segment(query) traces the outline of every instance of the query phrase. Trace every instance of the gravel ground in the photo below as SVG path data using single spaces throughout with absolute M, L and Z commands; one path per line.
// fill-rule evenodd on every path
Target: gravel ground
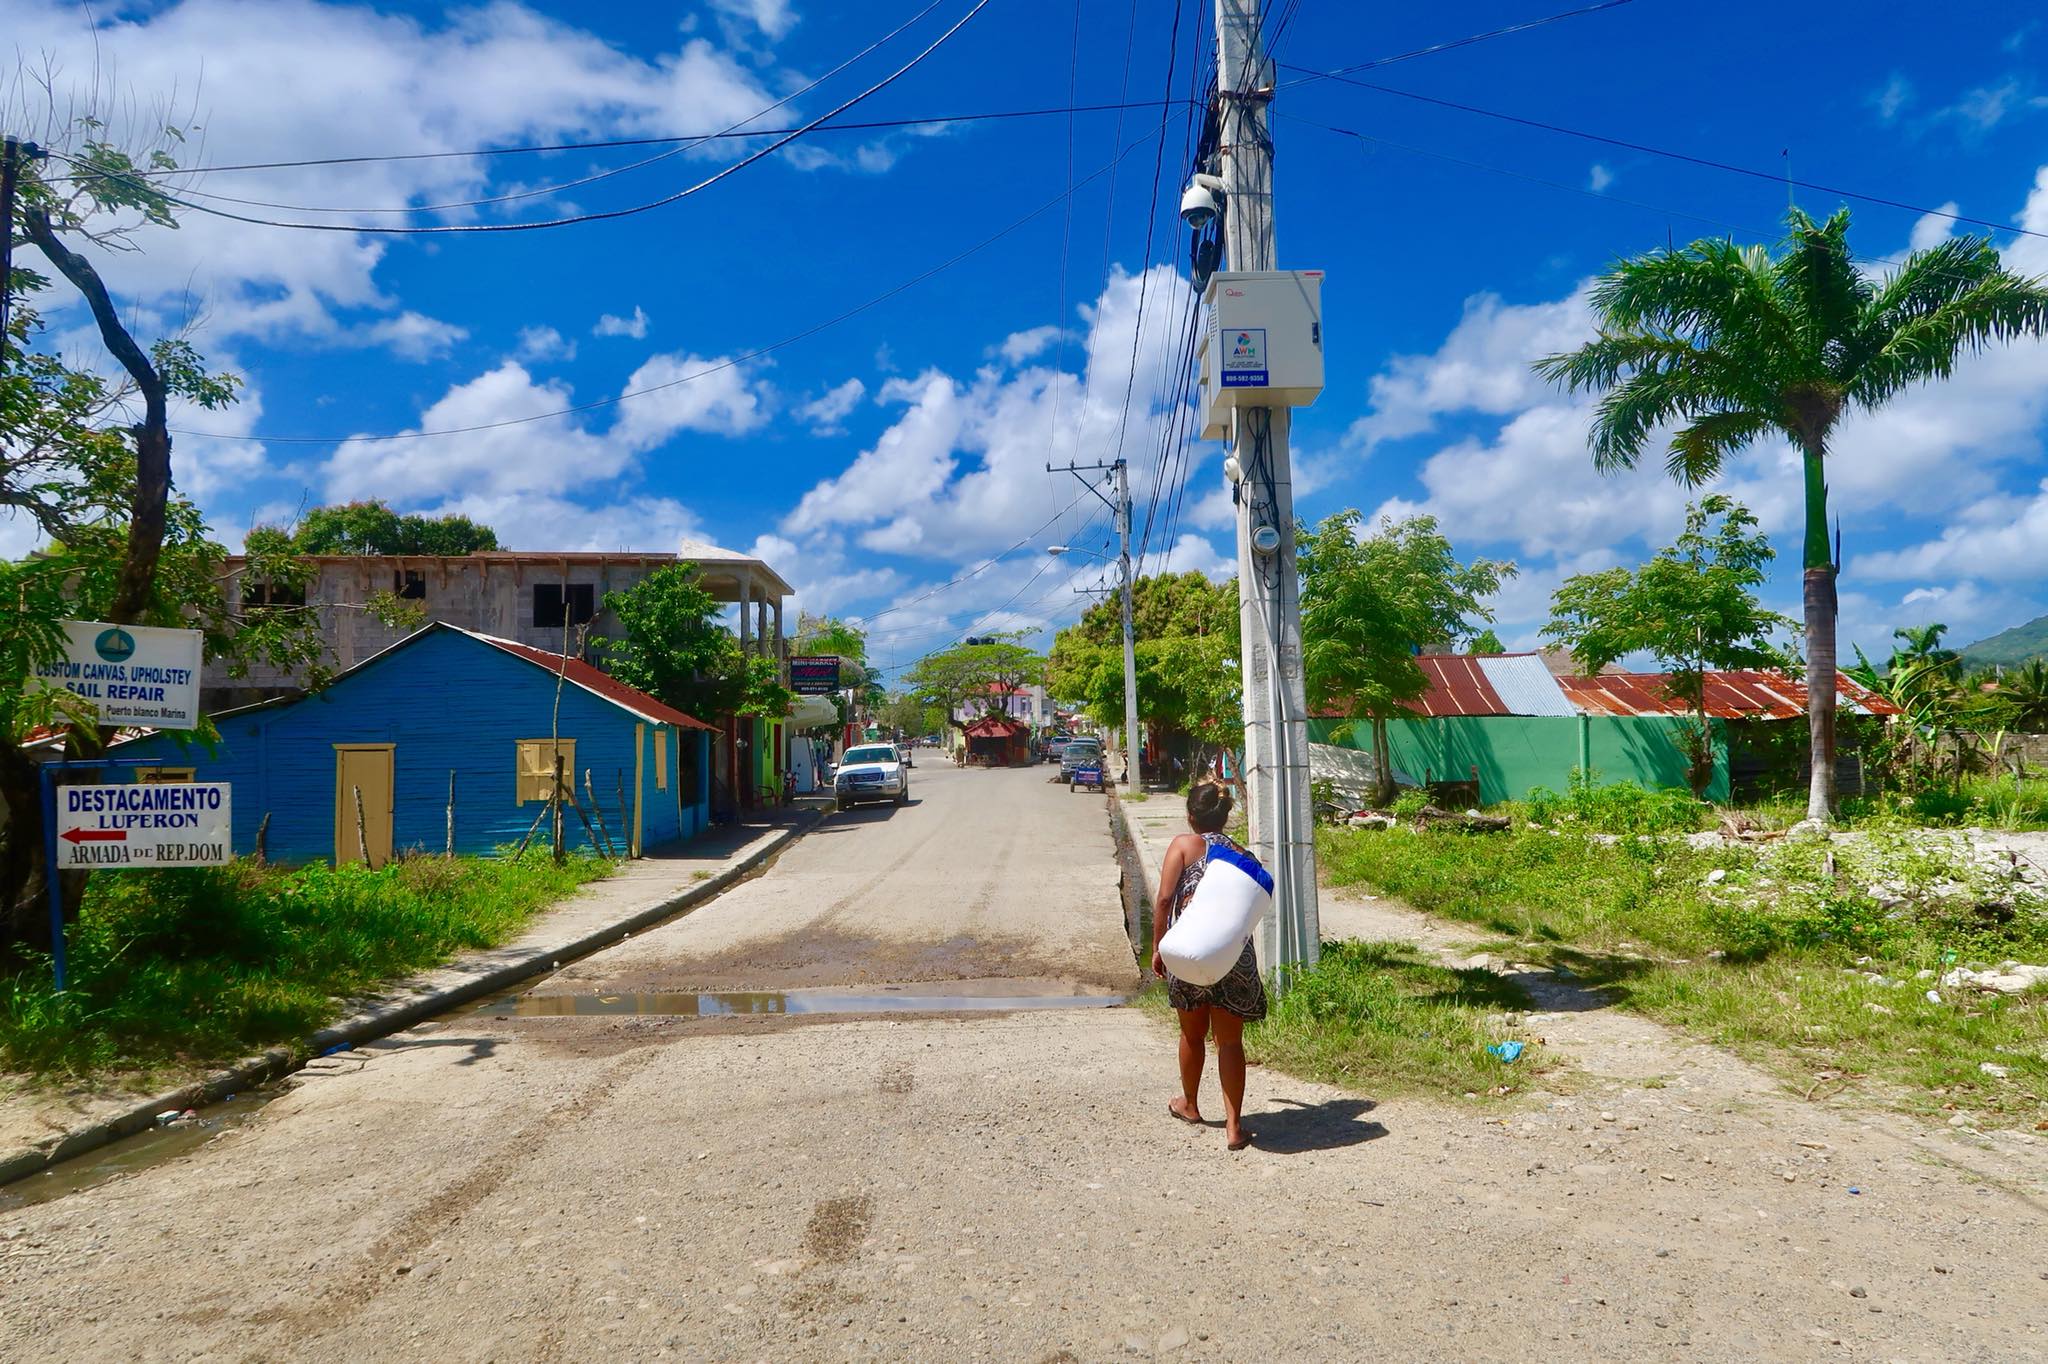
M 1168 1033 L 1133 1009 L 871 1019 L 500 1018 L 485 1010 L 324 1061 L 256 1120 L 167 1165 L 0 1219 L 0 1355 L 12 1359 L 629 1360 L 1286 1360 L 1574 1358 L 2022 1360 L 2048 1358 L 2039 1182 L 2025 1178 L 2032 1147 L 2000 1153 L 1789 1098 L 1724 1054 L 1605 1013 L 1553 1013 L 1552 1037 L 1586 1072 L 1574 1096 L 1510 1107 L 1355 1095 L 1254 1069 L 1249 1108 L 1260 1146 L 1228 1154 L 1218 1127 L 1188 1128 L 1165 1114 L 1173 1063 Z M 1087 979 L 1094 949 L 1069 961 L 1055 878 L 1109 851 L 1092 798 L 1088 833 L 1018 841 L 998 903 L 1060 978 Z M 946 773 L 922 792 L 986 823 L 1059 828 L 1068 794 L 998 773 Z M 592 983 L 640 972 L 663 989 L 696 981 L 692 963 L 777 929 L 708 934 L 701 957 L 642 938 Z M 773 916 L 776 885 L 834 839 L 812 836 L 758 883 L 684 921 L 706 924 L 733 904 Z M 987 847 L 950 837 L 925 853 L 957 863 L 949 894 L 972 901 Z M 1400 910 L 1365 903 L 1346 910 L 1348 932 L 1405 936 Z M 872 900 L 853 896 L 833 921 L 855 940 L 882 932 Z M 951 930 L 950 917 L 925 911 L 903 942 Z M 793 881 L 784 900 L 829 906 L 815 881 Z M 1107 881 L 1094 914 L 1118 922 Z M 1037 938 L 1034 903 L 1056 921 Z

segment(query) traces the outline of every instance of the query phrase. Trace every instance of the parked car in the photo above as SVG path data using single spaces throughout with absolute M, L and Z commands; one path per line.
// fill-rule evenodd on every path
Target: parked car
M 1090 736 L 1077 736 L 1068 740 L 1062 745 L 1059 757 L 1061 780 L 1071 782 L 1074 769 L 1078 766 L 1101 766 L 1103 761 L 1103 747 L 1100 739 Z
M 1040 748 L 1045 761 L 1055 763 L 1060 762 L 1062 750 L 1068 741 L 1066 736 L 1053 736 L 1042 741 Z
M 907 804 L 909 797 L 908 774 L 897 748 L 890 743 L 868 743 L 849 748 L 842 757 L 834 779 L 834 791 L 837 808 L 843 810 L 857 803 L 888 800 L 900 805 Z
M 897 746 L 901 761 L 904 767 L 914 769 L 914 753 L 915 741 L 908 741 Z

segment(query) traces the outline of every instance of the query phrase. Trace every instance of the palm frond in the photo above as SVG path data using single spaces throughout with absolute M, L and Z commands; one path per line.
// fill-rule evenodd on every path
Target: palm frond
M 1780 427 L 1769 413 L 1745 408 L 1736 408 L 1707 412 L 1696 416 L 1673 436 L 1666 460 L 1667 474 L 1686 487 L 1696 487 L 1717 476 L 1728 456 Z
M 1776 275 L 1795 301 L 1802 367 L 1810 378 L 1839 378 L 1842 354 L 1863 320 L 1874 287 L 1857 268 L 1846 237 L 1850 218 L 1846 209 L 1838 211 L 1820 226 L 1796 208 L 1788 216 L 1789 233 L 1786 254 L 1775 264 Z
M 1949 377 L 1959 356 L 1979 351 L 1994 343 L 2023 337 L 2048 335 L 2048 281 L 2019 276 L 2000 267 L 1966 291 L 1904 317 L 1873 348 L 1849 382 L 1848 399 L 1866 408 L 1878 406 L 1906 387 L 1928 379 Z

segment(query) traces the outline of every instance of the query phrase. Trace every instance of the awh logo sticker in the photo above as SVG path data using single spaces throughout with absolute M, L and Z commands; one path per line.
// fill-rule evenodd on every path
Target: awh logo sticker
M 1267 356 L 1266 330 L 1262 328 L 1246 328 L 1229 331 L 1223 359 L 1222 384 L 1226 387 L 1269 387 Z

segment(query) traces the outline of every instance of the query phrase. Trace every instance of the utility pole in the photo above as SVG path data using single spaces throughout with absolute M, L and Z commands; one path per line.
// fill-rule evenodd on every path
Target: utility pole
M 1288 446 L 1291 408 L 1283 406 L 1234 408 L 1230 445 L 1243 475 L 1236 507 L 1241 627 L 1245 659 L 1243 695 L 1250 837 L 1256 853 L 1275 878 L 1275 907 L 1265 963 L 1285 976 L 1288 968 L 1312 966 L 1319 954 L 1319 928 L 1293 504 Z M 1260 0 L 1215 0 L 1218 47 L 1218 173 L 1225 191 L 1222 231 L 1228 271 L 1275 271 L 1270 105 L 1274 73 L 1260 45 Z M 1270 551 L 1261 553 L 1253 537 L 1263 529 Z
M 1109 464 L 1077 465 L 1070 462 L 1065 468 L 1111 509 L 1120 538 L 1120 576 L 1122 644 L 1124 680 L 1126 781 L 1131 791 L 1142 792 L 1139 724 L 1133 626 L 1133 574 L 1130 543 L 1132 515 L 1127 462 L 1120 458 Z M 1116 480 L 1116 495 L 1113 502 L 1082 474 L 1111 471 Z M 1065 553 L 1068 547 L 1059 545 L 1050 552 Z M 1047 465 L 1050 472 L 1058 466 Z

